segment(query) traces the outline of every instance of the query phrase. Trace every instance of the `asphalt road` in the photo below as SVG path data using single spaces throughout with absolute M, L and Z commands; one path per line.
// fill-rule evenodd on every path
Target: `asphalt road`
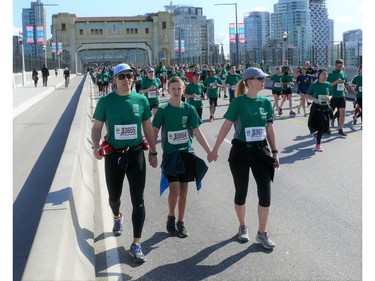
M 353 109 L 352 103 L 348 101 L 345 131 L 349 134 L 346 138 L 340 137 L 334 132 L 331 136 L 323 138 L 324 153 L 313 153 L 314 142 L 307 129 L 307 118 L 298 115 L 294 117 L 284 116 L 274 120 L 281 167 L 276 173 L 272 189 L 271 211 L 268 224 L 268 233 L 277 245 L 273 251 L 266 251 L 254 240 L 257 229 L 257 197 L 254 179 L 250 182 L 247 203 L 247 218 L 251 240 L 247 243 L 239 243 L 236 238 L 238 224 L 233 206 L 234 188 L 227 160 L 230 149 L 231 131 L 221 146 L 219 161 L 210 164 L 200 192 L 196 191 L 194 183 L 190 183 L 185 223 L 191 235 L 187 238 L 168 237 L 165 227 L 168 189 L 161 197 L 159 193 L 160 169 L 148 167 L 145 194 L 146 218 L 142 241 L 143 250 L 149 260 L 140 266 L 133 263 L 128 251 L 132 239 L 131 208 L 128 187 L 125 180 L 121 209 L 124 215 L 124 234 L 116 239 L 111 234 L 112 223 L 102 171 L 103 161 L 99 161 L 99 170 L 92 173 L 96 180 L 95 224 L 96 280 L 307 280 L 361 280 L 362 274 L 362 135 L 361 124 L 352 126 L 351 119 Z M 82 79 L 77 77 L 71 81 L 69 89 L 59 89 L 22 115 L 14 119 L 14 170 L 13 174 L 14 226 L 14 280 L 20 280 L 36 229 L 42 207 L 65 143 L 71 120 L 80 91 L 75 91 Z M 223 121 L 222 117 L 227 108 L 228 101 L 220 98 L 214 123 L 208 123 L 208 107 L 204 108 L 202 129 L 212 147 Z M 195 140 L 194 145 L 199 157 L 206 159 L 204 151 Z M 264 90 L 261 94 L 270 95 L 270 90 Z M 299 101 L 295 95 L 294 105 Z M 158 149 L 161 162 L 160 143 Z
M 314 142 L 307 128 L 307 117 L 298 116 L 294 117 L 285 116 L 278 118 L 274 121 L 280 158 L 281 168 L 277 171 L 272 188 L 272 204 L 268 227 L 269 234 L 276 244 L 274 251 L 265 251 L 255 240 L 257 228 L 257 199 L 255 181 L 251 179 L 247 203 L 247 219 L 251 238 L 248 243 L 239 243 L 236 238 L 238 224 L 233 206 L 234 188 L 227 160 L 229 154 L 233 128 L 221 146 L 219 161 L 209 164 L 209 170 L 203 181 L 203 188 L 197 193 L 194 183 L 190 183 L 185 223 L 191 235 L 185 239 L 170 237 L 166 232 L 167 203 L 168 189 L 161 197 L 159 192 L 160 168 L 148 168 L 145 193 L 146 215 L 142 247 L 149 261 L 140 266 L 134 264 L 129 254 L 129 248 L 132 238 L 131 211 L 128 187 L 125 180 L 121 209 L 124 216 L 124 234 L 118 238 L 113 238 L 111 233 L 112 223 L 111 213 L 108 207 L 105 186 L 101 177 L 101 186 L 97 187 L 104 197 L 97 200 L 96 258 L 97 280 L 307 280 L 361 280 L 362 268 L 362 177 L 361 173 L 362 153 L 361 141 L 362 137 L 361 125 L 352 126 L 351 119 L 353 107 L 350 101 L 347 105 L 346 131 L 349 135 L 345 138 L 340 137 L 335 130 L 331 136 L 323 138 L 324 153 L 313 153 Z M 207 122 L 209 109 L 204 107 L 203 115 L 204 123 L 200 126 L 212 147 L 223 121 L 222 117 L 227 108 L 228 100 L 220 99 L 214 123 Z M 206 159 L 205 152 L 195 140 L 194 145 L 199 157 Z M 270 90 L 264 90 L 261 94 L 270 95 Z M 161 149 L 158 145 L 159 161 L 161 161 Z M 293 104 L 299 102 L 296 95 Z

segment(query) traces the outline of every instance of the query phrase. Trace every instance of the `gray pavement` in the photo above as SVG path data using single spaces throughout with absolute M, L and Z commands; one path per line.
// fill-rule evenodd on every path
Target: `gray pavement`
M 42 79 L 39 79 L 37 87 L 36 88 L 32 82 L 26 84 L 26 85 L 21 87 L 17 87 L 13 89 L 13 118 L 15 118 L 21 114 L 35 104 L 50 94 L 56 89 L 64 86 L 64 79 L 62 75 L 59 76 L 50 76 L 48 80 L 47 87 L 42 87 Z M 71 75 L 71 80 L 74 76 L 76 75 Z

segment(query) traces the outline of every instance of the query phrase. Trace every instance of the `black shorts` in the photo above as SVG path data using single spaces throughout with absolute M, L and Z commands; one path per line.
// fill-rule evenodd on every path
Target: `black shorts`
M 212 105 L 217 106 L 217 102 L 218 98 L 210 98 L 209 96 L 209 105 Z
M 195 170 L 194 155 L 191 153 L 181 153 L 181 157 L 185 167 L 185 172 L 174 176 L 168 175 L 166 175 L 167 178 L 169 182 L 191 182 L 195 180 L 194 171 Z
M 344 97 L 340 97 L 342 98 L 331 98 L 330 102 L 330 106 L 332 109 L 333 111 L 336 108 L 345 108 L 346 106 L 346 101 Z
M 272 94 L 275 95 L 282 95 L 282 90 L 279 91 L 272 89 Z
M 292 89 L 290 88 L 286 88 L 288 89 L 283 89 L 282 92 L 283 95 L 291 95 L 292 93 Z

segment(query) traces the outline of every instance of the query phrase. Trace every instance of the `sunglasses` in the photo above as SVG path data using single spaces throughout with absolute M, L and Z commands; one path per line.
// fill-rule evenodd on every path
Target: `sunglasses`
M 258 81 L 262 81 L 266 78 L 250 78 L 248 79 L 253 80 L 257 79 Z
M 118 74 L 117 77 L 119 80 L 124 80 L 125 78 L 129 79 L 129 80 L 133 78 L 133 74 L 129 73 L 125 74 Z

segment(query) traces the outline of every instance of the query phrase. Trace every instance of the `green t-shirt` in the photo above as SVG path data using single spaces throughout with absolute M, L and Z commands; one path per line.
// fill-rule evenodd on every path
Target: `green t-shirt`
M 227 112 L 224 114 L 224 118 L 234 123 L 235 132 L 233 137 L 244 142 L 263 141 L 266 137 L 266 127 L 268 122 L 273 122 L 273 114 L 272 103 L 267 97 L 259 96 L 255 99 L 247 97 L 246 95 L 240 95 L 234 99 L 229 105 Z
M 331 86 L 330 82 L 327 82 L 321 83 L 318 81 L 314 82 L 316 83 L 311 84 L 307 91 L 307 94 L 316 98 L 319 99 L 319 97 L 323 97 L 329 95 L 327 96 L 332 96 L 333 92 L 332 86 Z M 316 104 L 317 108 L 319 109 L 323 109 L 324 111 L 328 111 L 329 109 L 329 102 L 326 103 L 328 104 Z
M 134 146 L 142 142 L 142 122 L 151 118 L 151 113 L 149 104 L 146 97 L 137 93 L 133 90 L 130 95 L 124 96 L 119 96 L 116 92 L 112 92 L 107 95 L 101 97 L 98 102 L 94 114 L 94 119 L 103 122 L 105 122 L 107 130 L 107 140 L 111 146 L 117 149 Z
M 283 89 L 286 89 L 293 88 L 293 86 L 287 82 L 293 82 L 294 76 L 295 75 L 283 75 L 282 78 L 283 76 L 282 80 L 284 84 L 283 85 Z
M 196 97 L 194 98 L 188 98 L 186 102 L 192 105 L 196 108 L 202 108 L 203 106 L 202 97 L 204 97 L 204 87 L 202 83 L 194 84 L 195 83 L 190 83 L 186 86 L 185 93 L 185 94 L 190 95 L 196 94 Z
M 221 74 L 219 76 L 221 80 L 225 80 L 228 74 L 226 69 L 224 67 L 221 71 L 221 69 L 217 70 L 217 73 Z
M 360 98 L 362 98 L 362 75 L 357 75 L 353 78 L 352 83 L 353 84 L 356 86 L 356 90 L 358 93 L 357 97 Z
M 106 72 L 102 72 L 101 76 L 102 78 L 102 82 L 105 83 L 109 83 L 110 75 L 108 71 L 104 71 Z
M 170 103 L 164 104 L 159 108 L 154 117 L 152 122 L 152 126 L 160 129 L 162 126 L 162 144 L 164 153 L 171 154 L 175 151 L 180 150 L 186 150 L 191 147 L 192 143 L 192 139 L 189 133 L 189 129 L 194 129 L 199 127 L 202 122 L 193 106 L 184 102 L 182 102 L 180 107 L 173 107 Z
M 165 66 L 159 66 L 155 68 L 155 74 L 157 78 L 161 78 L 166 77 L 167 70 Z
M 156 86 L 156 90 L 147 92 L 146 95 L 147 98 L 151 107 L 153 105 L 158 105 L 160 102 L 159 95 L 156 95 L 155 91 L 160 89 L 163 87 L 159 78 L 155 78 L 152 80 L 148 79 L 148 77 L 144 77 L 143 81 L 142 79 L 141 90 L 146 89 L 154 85 Z
M 335 98 L 340 98 L 345 97 L 345 91 L 344 93 L 345 88 L 345 84 L 348 80 L 346 75 L 344 71 L 340 70 L 341 71 L 332 70 L 332 72 L 328 74 L 327 81 L 332 83 L 333 82 L 339 79 L 342 79 L 346 81 L 343 83 L 337 84 L 333 86 L 333 92 L 332 97 Z
M 282 89 L 282 83 L 283 77 L 284 76 L 275 74 L 270 77 L 271 82 L 272 80 L 273 82 L 273 89 L 276 91 L 281 91 Z
M 213 87 L 215 88 L 207 89 L 207 96 L 210 98 L 218 98 L 218 88 L 215 84 L 215 82 L 216 82 L 221 85 L 222 85 L 221 79 L 219 77 L 215 76 L 214 77 L 208 76 L 204 81 L 204 86 L 208 86 Z
M 232 74 L 229 73 L 226 78 L 225 80 L 225 84 L 229 85 L 229 91 L 235 91 L 237 83 L 241 80 L 241 76 L 240 75 L 236 73 L 232 75 Z
M 134 74 L 135 82 L 137 85 L 141 85 L 142 83 L 142 81 L 144 77 L 142 74 L 136 74 L 138 73 Z

